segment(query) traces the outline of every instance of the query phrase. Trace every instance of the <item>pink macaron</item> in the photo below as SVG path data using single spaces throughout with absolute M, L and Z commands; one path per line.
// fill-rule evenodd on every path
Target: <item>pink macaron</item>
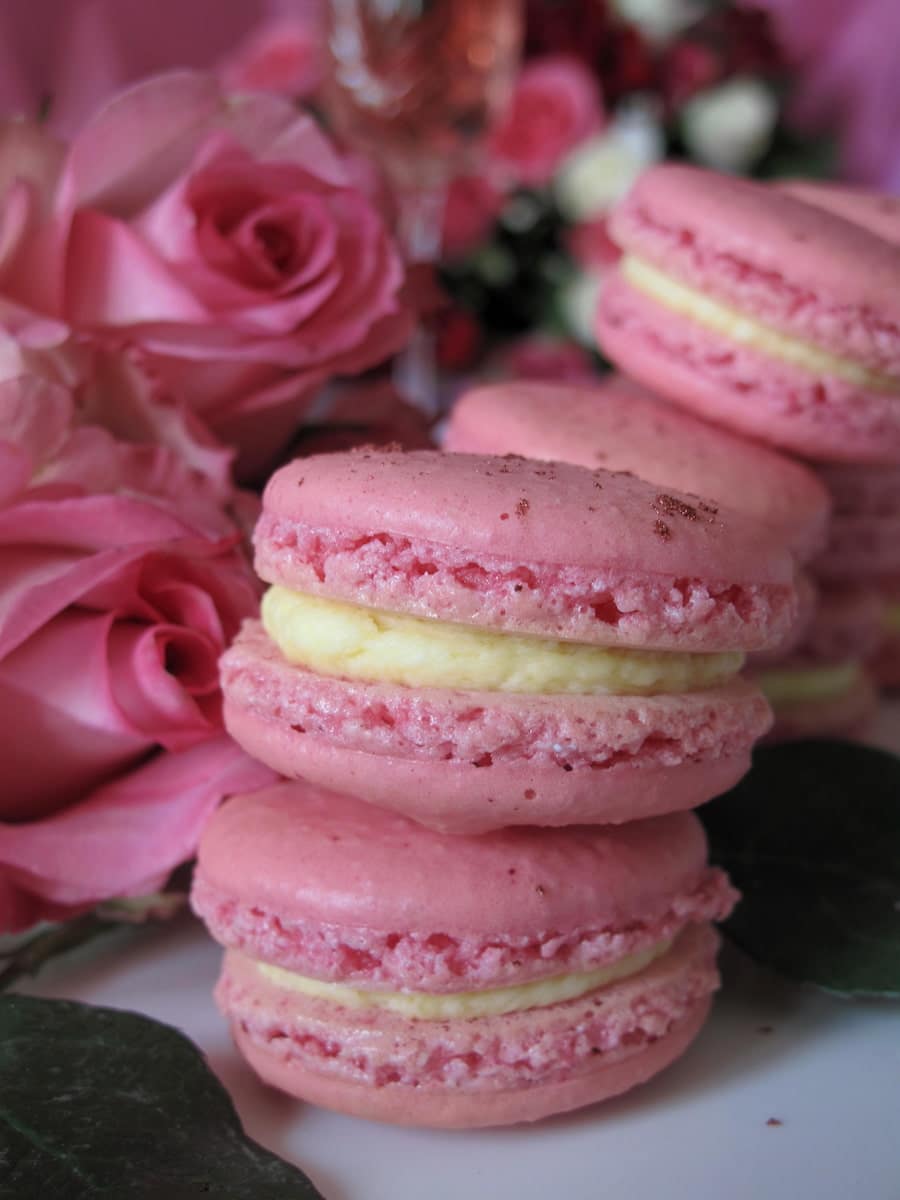
M 777 741 L 840 736 L 857 736 L 863 733 L 877 710 L 878 695 L 872 673 L 866 665 L 882 638 L 884 602 L 874 589 L 822 585 L 814 615 L 801 643 L 777 661 L 753 659 L 749 668 L 773 707 L 775 723 L 766 740 Z
M 385 450 L 329 455 L 289 464 L 269 481 L 255 537 L 257 572 L 288 605 L 308 604 L 310 596 L 339 611 L 299 657 L 272 624 L 249 622 L 221 662 L 226 724 L 235 739 L 255 756 L 290 777 L 302 778 L 389 807 L 444 831 L 477 832 L 512 824 L 620 822 L 700 804 L 734 784 L 747 768 L 753 742 L 767 729 L 771 717 L 757 689 L 736 676 L 742 652 L 775 644 L 795 620 L 794 562 L 774 532 L 740 515 L 625 475 L 513 458 Z M 532 660 L 549 653 L 558 662 L 610 659 L 630 669 L 638 661 L 667 677 L 677 660 L 691 673 L 724 653 L 728 674 L 696 686 L 595 682 L 538 686 L 503 679 L 471 682 L 470 655 L 494 660 L 515 651 L 527 673 Z M 344 650 L 344 621 L 347 614 L 370 621 L 373 630 L 413 618 L 419 642 L 407 655 L 402 673 L 392 659 L 372 674 L 371 645 Z M 422 640 L 490 636 L 410 683 L 409 655 L 419 660 Z M 322 667 L 322 656 L 337 648 L 343 657 Z
M 680 165 L 665 164 L 647 170 L 611 217 L 611 233 L 624 255 L 601 295 L 598 332 L 602 349 L 618 366 L 659 393 L 728 428 L 816 460 L 859 462 L 900 462 L 900 247 L 866 228 L 772 186 Z
M 727 915 L 737 897 L 722 872 L 707 865 L 703 830 L 693 814 L 681 813 L 618 827 L 503 830 L 477 838 L 443 836 L 401 817 L 303 783 L 286 783 L 229 801 L 206 826 L 199 852 L 191 903 L 227 952 L 216 994 L 242 1054 L 263 1079 L 292 1095 L 347 1113 L 394 1123 L 443 1127 L 470 1127 L 531 1121 L 605 1099 L 644 1081 L 678 1057 L 701 1028 L 718 981 L 715 965 L 717 938 L 709 923 Z
M 474 388 L 460 397 L 451 413 L 443 445 L 449 450 L 498 454 L 511 453 L 544 460 L 557 460 L 594 468 L 630 472 L 657 485 L 701 496 L 754 517 L 777 529 L 802 561 L 824 546 L 830 505 L 825 487 L 808 468 L 764 446 L 733 435 L 671 405 L 624 376 L 613 375 L 595 385 L 510 382 Z
M 819 181 L 797 179 L 780 181 L 778 187 L 809 204 L 814 205 L 865 228 L 885 240 L 900 243 L 900 197 L 875 192 L 857 186 Z
M 821 578 L 847 584 L 871 586 L 879 580 L 900 577 L 900 466 L 833 465 L 820 465 L 819 474 L 832 496 L 833 514 L 828 544 L 813 565 Z

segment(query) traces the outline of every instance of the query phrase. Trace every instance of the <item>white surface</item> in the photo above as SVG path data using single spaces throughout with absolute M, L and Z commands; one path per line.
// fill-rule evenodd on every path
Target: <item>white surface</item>
M 57 964 L 28 991 L 138 1010 L 179 1027 L 202 1048 L 236 1103 L 249 1133 L 268 1148 L 300 1165 L 330 1200 L 629 1200 L 900 1200 L 900 1006 L 884 1002 L 847 1003 L 774 979 L 734 952 L 723 955 L 725 984 L 709 1024 L 687 1055 L 667 1072 L 623 1098 L 574 1115 L 511 1130 L 445 1134 L 378 1126 L 295 1103 L 259 1085 L 237 1056 L 210 997 L 220 954 L 192 921 L 144 935 L 110 953 L 109 943 L 80 962 Z M 884 719 L 881 741 L 900 741 L 900 718 L 896 709 Z

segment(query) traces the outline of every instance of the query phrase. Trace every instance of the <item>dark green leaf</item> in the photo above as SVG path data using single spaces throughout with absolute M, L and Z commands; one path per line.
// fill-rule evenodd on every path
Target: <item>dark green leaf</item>
M 321 1195 L 301 1172 L 246 1138 L 228 1095 L 210 1072 L 198 1050 L 175 1029 L 136 1014 L 74 1003 L 8 995 L 0 998 L 0 1196 L 26 1200 L 252 1200 L 321 1200 Z
M 744 898 L 724 929 L 748 954 L 788 976 L 846 994 L 900 996 L 900 759 L 888 753 L 850 743 L 809 741 L 758 749 L 751 771 L 735 789 L 699 810 L 710 838 L 711 857 L 728 870 Z

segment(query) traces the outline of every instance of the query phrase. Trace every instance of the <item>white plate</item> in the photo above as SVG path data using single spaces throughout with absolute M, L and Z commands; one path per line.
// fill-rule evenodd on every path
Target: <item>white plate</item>
M 303 1167 L 328 1200 L 681 1200 L 892 1200 L 900 1199 L 900 1004 L 847 1002 L 774 979 L 731 950 L 723 956 L 725 984 L 709 1024 L 686 1056 L 664 1074 L 617 1101 L 534 1126 L 470 1133 L 437 1133 L 380 1126 L 297 1104 L 259 1085 L 237 1056 L 210 997 L 220 955 L 195 924 L 186 921 L 83 959 L 54 967 L 28 991 L 137 1010 L 178 1026 L 204 1050 L 235 1102 L 249 1133 L 268 1148 Z M 885 713 L 878 740 L 900 747 L 900 707 Z

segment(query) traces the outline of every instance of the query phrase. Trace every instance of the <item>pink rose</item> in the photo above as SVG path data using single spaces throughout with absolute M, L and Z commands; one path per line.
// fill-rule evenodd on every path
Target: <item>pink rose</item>
M 351 185 L 345 167 L 310 117 L 276 96 L 260 94 L 226 97 L 212 77 L 186 71 L 150 79 L 114 99 L 73 141 L 62 173 L 57 202 L 59 224 L 66 230 L 65 267 L 59 313 L 71 326 L 113 345 L 138 344 L 164 384 L 183 397 L 224 441 L 238 445 L 243 475 L 263 470 L 297 425 L 319 384 L 335 375 L 356 373 L 385 359 L 404 343 L 410 317 L 402 300 L 403 268 L 383 223 L 370 202 Z
M 248 759 L 222 734 L 217 659 L 244 617 L 256 612 L 257 588 L 234 526 L 222 510 L 214 522 L 212 495 L 194 501 L 190 490 L 201 482 L 173 449 L 120 442 L 101 428 L 78 422 L 73 398 L 61 383 L 26 375 L 0 382 L 0 751 L 4 780 L 0 803 L 0 931 L 20 929 L 41 918 L 56 918 L 112 897 L 150 892 L 193 851 L 203 820 L 225 794 L 265 783 L 271 774 Z
M 443 226 L 443 251 L 449 258 L 457 257 L 476 247 L 486 239 L 503 206 L 505 196 L 491 181 L 482 176 L 474 175 L 454 178 L 448 188 Z
M 510 105 L 489 138 L 488 149 L 492 156 L 522 183 L 536 185 L 547 183 L 568 151 L 600 128 L 603 119 L 602 102 L 597 83 L 589 70 L 576 59 L 562 56 L 551 56 L 530 61 L 521 72 Z
M 39 348 L 31 347 L 0 329 L 0 442 L 23 463 L 29 450 L 25 479 L 66 481 L 93 493 L 125 489 L 177 503 L 180 514 L 211 536 L 234 533 L 233 523 L 226 510 L 234 501 L 235 491 L 231 475 L 233 451 L 217 442 L 196 416 L 164 389 L 137 349 L 113 354 L 69 339 Z M 14 494 L 13 474 L 0 483 L 0 496 Z

